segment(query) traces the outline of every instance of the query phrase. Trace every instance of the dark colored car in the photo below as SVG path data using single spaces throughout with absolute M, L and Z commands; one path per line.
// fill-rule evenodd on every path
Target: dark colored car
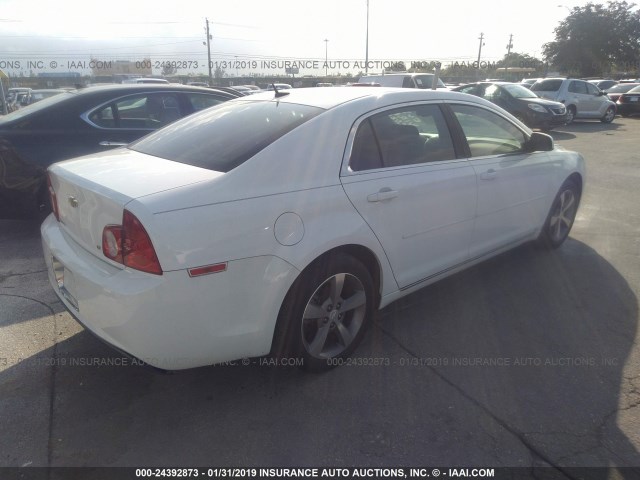
M 640 86 L 636 86 L 627 92 L 620 95 L 617 101 L 617 111 L 621 116 L 626 117 L 633 115 L 640 114 Z
M 617 102 L 618 98 L 624 93 L 628 92 L 632 89 L 640 85 L 640 83 L 620 83 L 608 89 L 605 93 L 613 102 Z
M 531 128 L 539 128 L 543 130 L 550 130 L 555 127 L 566 124 L 567 112 L 565 107 L 562 103 L 540 98 L 533 92 L 522 85 L 504 82 L 480 82 L 457 87 L 452 90 L 470 94 L 484 98 L 496 104 L 513 115 Z
M 0 217 L 20 217 L 37 215 L 39 211 L 46 211 L 48 200 L 45 171 L 50 164 L 60 161 L 125 145 L 184 116 L 234 98 L 241 95 L 208 88 L 173 85 L 132 84 L 128 85 L 104 85 L 69 91 L 45 99 L 0 118 Z

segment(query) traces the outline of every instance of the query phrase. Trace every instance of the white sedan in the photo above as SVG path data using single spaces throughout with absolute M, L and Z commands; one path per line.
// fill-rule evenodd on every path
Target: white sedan
M 300 89 L 263 93 L 227 102 L 177 122 L 121 149 L 54 164 L 48 173 L 53 212 L 40 227 L 51 284 L 68 310 L 91 332 L 122 351 L 161 369 L 182 369 L 271 354 L 301 359 L 308 370 L 323 370 L 354 351 L 375 311 L 422 287 L 525 242 L 535 240 L 547 247 L 560 247 L 573 225 L 584 184 L 584 162 L 580 154 L 555 148 L 551 136 L 533 132 L 502 109 L 480 98 L 455 92 L 355 87 L 340 89 Z

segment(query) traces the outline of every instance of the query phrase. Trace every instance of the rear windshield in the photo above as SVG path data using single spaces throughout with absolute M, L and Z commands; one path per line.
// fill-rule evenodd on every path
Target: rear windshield
M 638 86 L 637 84 L 619 84 L 612 87 L 607 90 L 607 93 L 625 93 Z
M 75 92 L 64 92 L 42 100 L 27 106 L 25 106 L 7 115 L 0 117 L 0 124 L 2 123 L 20 119 L 39 111 L 49 108 L 49 107 L 58 103 L 64 102 L 76 95 Z
M 550 92 L 559 90 L 562 84 L 563 80 L 561 79 L 549 79 L 547 80 L 542 80 L 535 83 L 531 88 L 532 91 L 546 91 Z
M 185 118 L 143 138 L 129 146 L 132 150 L 174 161 L 225 173 L 240 165 L 285 134 L 324 111 L 322 108 L 272 101 L 236 101 L 222 104 Z

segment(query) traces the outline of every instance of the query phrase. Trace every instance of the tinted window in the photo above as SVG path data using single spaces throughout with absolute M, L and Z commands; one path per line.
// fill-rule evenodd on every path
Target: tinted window
M 45 110 L 56 104 L 65 102 L 76 96 L 76 94 L 71 92 L 66 92 L 45 99 L 20 109 L 14 112 L 4 116 L 0 116 L 0 124 L 4 123 L 4 121 L 11 121 L 20 119 L 31 115 L 43 110 Z
M 418 164 L 435 161 L 449 160 L 456 158 L 451 138 L 443 116 L 439 108 L 434 105 L 422 105 L 386 111 L 375 115 L 361 124 L 354 140 L 354 144 L 350 161 L 350 168 L 355 171 L 384 167 L 393 167 Z
M 522 150 L 526 140 L 524 133 L 514 125 L 497 114 L 481 108 L 461 105 L 452 105 L 452 109 L 461 126 L 466 137 L 472 157 L 514 153 Z
M 177 95 L 172 93 L 148 93 L 140 95 L 133 95 L 117 100 L 90 113 L 88 117 L 91 122 L 98 126 L 105 128 L 140 129 L 156 129 L 166 125 L 182 117 L 178 102 Z
M 542 80 L 535 83 L 531 88 L 532 91 L 558 91 L 562 85 L 563 79 L 548 79 L 546 80 Z
M 241 164 L 290 131 L 322 112 L 321 108 L 272 101 L 262 102 L 239 101 L 239 102 L 225 103 L 190 116 L 140 140 L 130 146 L 133 150 L 187 164 L 222 172 L 227 172 Z

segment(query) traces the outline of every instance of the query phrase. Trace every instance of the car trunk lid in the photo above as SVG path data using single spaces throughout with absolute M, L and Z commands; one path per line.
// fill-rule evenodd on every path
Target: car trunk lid
M 52 187 L 56 197 L 59 219 L 64 229 L 74 240 L 88 251 L 102 257 L 102 235 L 105 225 L 121 225 L 125 206 L 134 199 L 165 191 L 211 180 L 221 175 L 221 173 L 167 160 L 126 149 L 120 149 L 58 163 L 49 167 L 49 175 Z

